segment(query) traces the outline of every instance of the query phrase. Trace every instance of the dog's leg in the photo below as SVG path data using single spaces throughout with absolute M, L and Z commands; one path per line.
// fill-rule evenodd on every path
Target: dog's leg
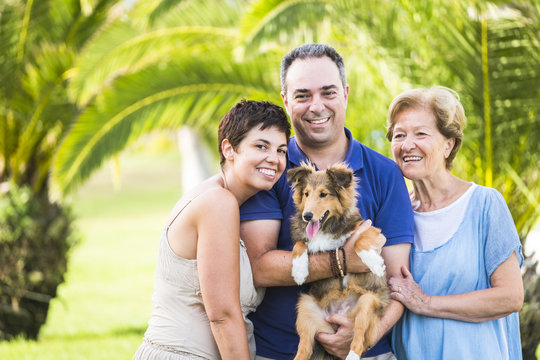
M 309 273 L 309 263 L 307 247 L 304 242 L 299 241 L 295 243 L 292 252 L 292 269 L 291 274 L 298 285 L 300 285 L 304 283 Z
M 325 320 L 326 314 L 318 305 L 313 297 L 307 294 L 302 294 L 297 305 L 298 316 L 297 314 L 296 328 L 300 339 L 295 360 L 308 360 L 312 354 L 315 341 L 315 335 L 319 332 L 335 333 L 335 332 L 331 325 Z
M 378 276 L 384 276 L 386 268 L 382 256 L 375 251 L 376 245 L 382 242 L 383 245 L 386 240 L 380 231 L 380 230 L 374 227 L 370 227 L 360 235 L 355 244 L 355 251 L 362 260 L 365 265 L 371 270 L 371 272 Z
M 361 355 L 368 347 L 372 345 L 376 338 L 379 325 L 380 325 L 380 318 L 377 314 L 381 313 L 377 308 L 381 306 L 379 299 L 373 292 L 368 292 L 360 297 L 352 312 L 354 325 L 354 333 L 350 351 L 346 359 L 347 360 L 359 360 Z

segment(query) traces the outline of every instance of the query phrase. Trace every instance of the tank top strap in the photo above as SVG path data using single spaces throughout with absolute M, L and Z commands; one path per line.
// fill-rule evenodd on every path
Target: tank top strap
M 176 214 L 168 223 L 166 227 L 166 232 L 168 232 L 169 228 L 176 219 L 180 214 L 193 200 L 197 198 L 200 194 L 197 194 L 196 196 L 189 200 L 184 205 Z
M 168 223 L 165 229 L 168 233 L 168 229 L 184 209 L 194 200 L 201 195 L 207 192 L 210 189 L 205 189 L 207 190 L 204 190 L 200 193 L 196 195 L 185 203 L 184 205 L 176 214 Z

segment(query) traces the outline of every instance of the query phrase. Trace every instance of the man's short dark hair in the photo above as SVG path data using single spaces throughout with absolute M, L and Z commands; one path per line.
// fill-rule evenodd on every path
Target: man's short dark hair
M 224 115 L 219 125 L 218 132 L 218 144 L 221 166 L 226 162 L 221 148 L 221 144 L 225 138 L 227 139 L 235 151 L 238 146 L 245 137 L 248 132 L 254 128 L 264 130 L 271 127 L 275 127 L 286 135 L 287 142 L 290 136 L 291 128 L 286 114 L 282 107 L 266 101 L 256 101 L 243 99 Z
M 337 65 L 342 83 L 343 87 L 345 88 L 347 84 L 344 63 L 340 54 L 332 47 L 330 45 L 314 43 L 308 43 L 310 44 L 305 44 L 293 49 L 283 57 L 281 64 L 281 69 L 280 74 L 282 93 L 286 94 L 287 89 L 286 78 L 288 70 L 291 65 L 296 59 L 317 58 L 328 57 Z

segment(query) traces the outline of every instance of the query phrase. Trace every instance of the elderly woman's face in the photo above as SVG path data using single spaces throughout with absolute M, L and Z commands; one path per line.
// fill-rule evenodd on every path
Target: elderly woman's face
M 412 180 L 418 180 L 428 178 L 446 170 L 446 159 L 450 153 L 453 147 L 454 139 L 447 139 L 440 133 L 436 126 L 436 120 L 433 113 L 424 109 L 406 109 L 398 114 L 395 118 L 395 122 L 391 144 L 394 159 L 401 169 L 405 177 Z

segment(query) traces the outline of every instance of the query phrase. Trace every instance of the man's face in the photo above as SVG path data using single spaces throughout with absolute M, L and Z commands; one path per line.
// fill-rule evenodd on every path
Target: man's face
M 328 146 L 341 139 L 344 133 L 344 127 L 349 87 L 343 88 L 337 65 L 328 57 L 317 58 L 297 59 L 289 67 L 286 78 L 287 93 L 282 95 L 283 101 L 292 123 L 297 139 L 301 146 L 312 148 L 316 148 Z

